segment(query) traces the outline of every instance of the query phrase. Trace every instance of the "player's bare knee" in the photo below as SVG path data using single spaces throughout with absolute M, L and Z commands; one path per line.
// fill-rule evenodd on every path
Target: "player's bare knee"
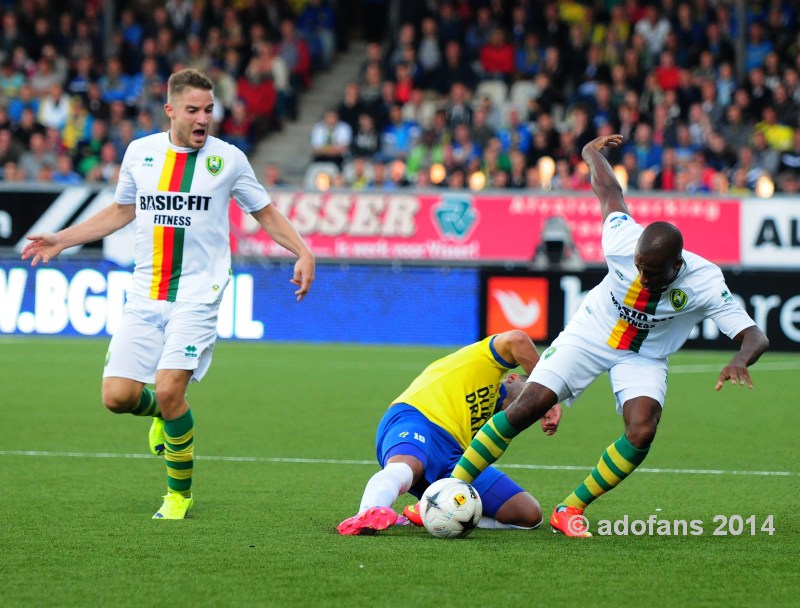
M 110 412 L 118 414 L 129 413 L 136 405 L 138 401 L 138 395 L 131 392 L 123 387 L 104 383 L 102 389 L 102 398 L 103 404 Z
M 655 438 L 657 430 L 657 421 L 648 421 L 641 423 L 628 425 L 625 433 L 626 437 L 631 444 L 638 449 L 645 449 L 650 446 Z

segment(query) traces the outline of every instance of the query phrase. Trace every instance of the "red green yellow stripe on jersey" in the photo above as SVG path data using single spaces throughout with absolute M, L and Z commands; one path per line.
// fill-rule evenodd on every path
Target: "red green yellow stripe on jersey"
M 184 240 L 185 228 L 181 228 L 155 225 L 154 229 L 153 250 L 153 271 L 150 292 L 150 298 L 157 300 L 175 301 L 177 295 L 179 282 L 181 274 Z
M 607 341 L 610 346 L 616 349 L 638 352 L 650 330 L 637 327 L 626 320 L 619 319 Z M 637 278 L 632 284 L 624 298 L 623 305 L 630 309 L 652 315 L 655 313 L 661 294 L 653 294 L 643 287 Z
M 191 187 L 198 151 L 186 152 L 178 152 L 168 148 L 165 162 L 159 179 L 158 188 L 159 191 L 168 191 L 189 192 Z

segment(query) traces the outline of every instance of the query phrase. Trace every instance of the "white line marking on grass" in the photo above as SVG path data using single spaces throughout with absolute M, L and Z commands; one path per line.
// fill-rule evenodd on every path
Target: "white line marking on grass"
M 669 374 L 693 373 L 720 372 L 725 364 L 688 364 L 686 365 L 678 365 L 670 366 L 669 370 Z M 752 368 L 755 372 L 762 371 L 791 371 L 800 369 L 800 361 L 777 361 L 773 362 L 757 363 Z
M 330 464 L 339 465 L 376 465 L 376 461 L 368 460 L 341 459 L 295 458 L 263 457 L 198 455 L 194 458 L 202 461 L 268 463 Z M 24 450 L 5 450 L 0 452 L 0 456 L 58 457 L 87 458 L 150 459 L 156 458 L 152 455 L 144 453 L 72 452 L 63 452 Z M 759 471 L 710 469 L 647 468 L 643 467 L 635 470 L 644 473 L 672 474 L 723 475 L 766 476 L 799 476 L 800 472 L 786 471 Z M 594 468 L 590 466 L 566 465 L 549 465 L 527 464 L 501 463 L 498 468 L 562 471 L 590 471 Z

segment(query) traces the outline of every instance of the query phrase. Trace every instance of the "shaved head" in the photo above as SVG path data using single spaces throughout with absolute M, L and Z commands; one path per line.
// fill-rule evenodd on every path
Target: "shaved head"
M 673 225 L 662 220 L 651 224 L 646 227 L 638 240 L 634 257 L 634 262 L 639 273 L 639 279 L 643 286 L 654 293 L 662 291 L 676 278 L 683 265 L 682 251 L 683 247 L 683 240 L 681 232 Z
M 681 232 L 673 225 L 667 222 L 658 221 L 650 224 L 645 228 L 637 244 L 637 250 L 644 254 L 664 256 L 665 262 L 668 258 L 673 260 L 680 256 L 683 248 L 683 240 Z

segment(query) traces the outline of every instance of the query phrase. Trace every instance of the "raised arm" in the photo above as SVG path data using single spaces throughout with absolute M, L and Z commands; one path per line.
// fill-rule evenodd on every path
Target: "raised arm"
M 740 349 L 733 357 L 727 366 L 720 373 L 714 390 L 720 390 L 728 380 L 733 384 L 746 385 L 751 389 L 753 385 L 747 368 L 758 360 L 761 355 L 766 351 L 770 343 L 764 332 L 754 325 L 742 331 L 733 339 L 740 344 Z
M 298 301 L 302 300 L 309 290 L 314 277 L 315 269 L 315 257 L 296 229 L 282 213 L 272 203 L 251 214 L 274 241 L 299 257 L 294 268 L 294 275 L 290 282 L 300 288 L 294 292 Z
M 33 258 L 31 263 L 34 267 L 40 261 L 46 263 L 66 248 L 98 240 L 120 229 L 132 221 L 135 217 L 135 204 L 121 204 L 114 202 L 85 221 L 55 233 L 40 233 L 27 236 L 30 241 L 22 250 L 22 259 Z
M 601 211 L 603 222 L 610 213 L 617 211 L 629 213 L 628 209 L 624 201 L 622 189 L 610 165 L 601 152 L 606 146 L 617 147 L 622 144 L 623 136 L 618 134 L 597 137 L 585 145 L 582 151 L 582 157 L 590 169 L 592 189 L 601 203 Z

